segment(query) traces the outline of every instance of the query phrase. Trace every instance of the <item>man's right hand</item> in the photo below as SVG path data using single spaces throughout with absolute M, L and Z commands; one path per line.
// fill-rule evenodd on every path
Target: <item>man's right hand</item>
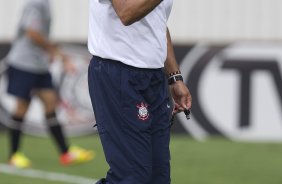
M 192 97 L 189 90 L 185 84 L 181 81 L 176 81 L 176 82 L 170 85 L 170 89 L 172 97 L 174 101 L 174 108 L 173 112 L 174 114 L 177 113 L 185 111 L 183 110 L 187 110 L 191 109 L 192 105 Z

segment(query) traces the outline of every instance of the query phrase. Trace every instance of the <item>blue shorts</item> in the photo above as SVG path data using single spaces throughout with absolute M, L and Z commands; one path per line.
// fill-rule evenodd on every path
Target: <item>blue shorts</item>
M 52 80 L 51 74 L 49 72 L 41 74 L 33 73 L 25 71 L 9 66 L 8 73 L 8 93 L 17 97 L 25 100 L 30 101 L 32 95 L 32 91 L 36 89 L 53 89 Z
M 103 183 L 110 184 L 170 184 L 170 156 L 169 149 L 170 131 L 169 118 L 171 111 L 169 104 L 169 99 L 168 88 L 166 78 L 162 69 L 142 69 L 129 66 L 117 61 L 99 58 L 94 56 L 91 61 L 88 74 L 89 90 L 94 111 L 99 134 L 104 151 L 106 159 L 110 167 L 106 179 Z

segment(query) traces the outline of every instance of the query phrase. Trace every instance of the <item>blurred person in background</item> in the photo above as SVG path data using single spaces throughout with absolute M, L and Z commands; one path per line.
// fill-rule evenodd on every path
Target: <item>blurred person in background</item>
M 9 83 L 8 84 L 8 93 L 16 97 L 16 108 L 11 116 L 10 137 L 10 144 L 11 148 L 10 152 L 9 163 L 14 166 L 20 168 L 25 168 L 30 166 L 31 162 L 23 153 L 19 152 L 22 134 L 23 121 L 30 104 L 33 95 L 37 95 L 43 103 L 45 111 L 46 124 L 60 151 L 60 163 L 63 165 L 68 165 L 90 161 L 94 156 L 92 151 L 86 150 L 76 146 L 69 146 L 66 140 L 62 127 L 57 119 L 55 110 L 58 101 L 58 97 L 52 83 L 52 78 L 49 71 L 50 62 L 55 58 L 59 58 L 63 62 L 65 70 L 70 71 L 74 69 L 66 56 L 54 44 L 50 42 L 49 37 L 51 22 L 51 16 L 49 0 L 29 0 L 25 5 L 19 25 L 17 36 L 7 57 Z
M 183 80 L 174 53 L 169 31 L 166 24 L 172 7 L 173 0 L 134 0 L 130 1 L 124 0 L 90 0 L 89 21 L 89 39 L 88 44 L 89 50 L 93 57 L 89 66 L 88 80 L 89 84 L 89 90 L 99 133 L 105 156 L 110 168 L 105 179 L 101 179 L 97 184 L 170 184 L 170 155 L 169 151 L 170 131 L 170 116 L 171 112 L 167 82 L 170 87 L 170 91 L 175 103 L 174 113 L 191 109 L 191 95 Z

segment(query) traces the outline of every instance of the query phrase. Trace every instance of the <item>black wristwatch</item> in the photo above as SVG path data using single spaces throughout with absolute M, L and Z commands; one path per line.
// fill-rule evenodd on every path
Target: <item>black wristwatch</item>
M 183 81 L 183 78 L 181 74 L 176 74 L 178 75 L 174 75 L 168 78 L 168 84 L 171 85 L 175 83 L 175 82 L 181 80 L 179 81 Z

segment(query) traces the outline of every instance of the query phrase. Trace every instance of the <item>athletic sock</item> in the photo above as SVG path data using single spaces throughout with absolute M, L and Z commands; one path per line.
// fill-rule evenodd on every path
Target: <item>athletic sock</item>
M 67 152 L 68 150 L 68 146 L 66 142 L 64 133 L 63 132 L 62 127 L 59 122 L 57 118 L 55 113 L 51 113 L 51 114 L 46 115 L 47 127 L 48 125 L 49 130 L 57 145 L 60 150 L 61 154 L 63 154 Z
M 10 147 L 11 145 L 10 152 L 10 157 L 15 153 L 18 151 L 20 143 L 20 141 L 22 133 L 21 127 L 23 120 L 23 118 L 20 118 L 12 116 L 12 121 L 11 125 L 13 125 L 9 128 L 10 140 Z

